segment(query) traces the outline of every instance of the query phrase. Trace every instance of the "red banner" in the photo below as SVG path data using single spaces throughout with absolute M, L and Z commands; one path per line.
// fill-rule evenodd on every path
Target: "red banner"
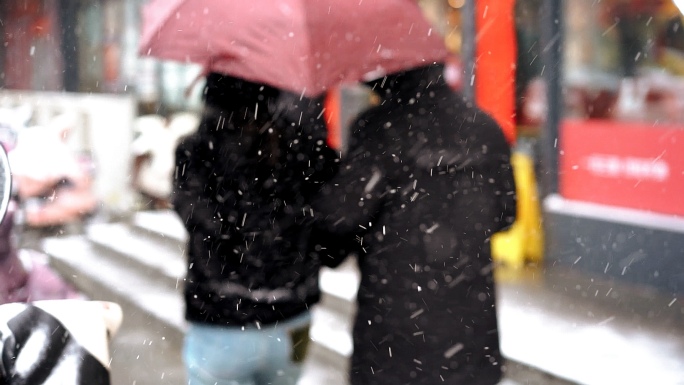
M 560 191 L 562 196 L 569 199 L 684 216 L 684 127 L 621 122 L 605 120 L 588 120 L 580 121 L 568 120 L 561 125 L 560 182 Z

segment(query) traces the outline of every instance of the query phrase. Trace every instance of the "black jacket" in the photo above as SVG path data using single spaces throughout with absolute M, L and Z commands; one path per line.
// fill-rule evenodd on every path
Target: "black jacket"
M 322 120 L 320 100 L 301 99 L 270 87 L 216 74 L 209 74 L 205 93 L 206 108 L 197 132 L 183 140 L 176 150 L 176 171 L 173 204 L 189 233 L 187 279 L 185 284 L 186 318 L 191 321 L 223 325 L 238 325 L 276 322 L 303 312 L 319 298 L 318 279 L 319 261 L 307 253 L 313 213 L 309 206 L 310 198 L 334 172 L 336 161 L 334 152 L 325 145 L 326 131 Z
M 492 234 L 510 225 L 516 216 L 515 187 L 510 162 L 510 150 L 501 130 L 494 120 L 450 90 L 441 77 L 442 66 L 431 66 L 391 76 L 374 84 L 382 99 L 381 104 L 364 112 L 354 124 L 348 157 L 342 161 L 339 174 L 325 187 L 314 205 L 321 219 L 317 238 L 325 264 L 335 266 L 347 255 L 354 238 L 358 247 L 361 281 L 358 297 L 358 312 L 354 329 L 354 349 L 351 374 L 352 384 L 473 384 L 496 384 L 502 375 L 489 240 Z

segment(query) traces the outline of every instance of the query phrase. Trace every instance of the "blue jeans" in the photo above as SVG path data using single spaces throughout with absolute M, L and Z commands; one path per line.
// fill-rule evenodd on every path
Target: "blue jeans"
M 189 385 L 274 385 L 281 384 L 293 385 L 297 383 L 309 338 L 308 333 L 311 317 L 308 312 L 291 319 L 270 325 L 263 325 L 259 328 L 252 326 L 244 327 L 228 327 L 191 323 L 185 337 L 183 353 Z

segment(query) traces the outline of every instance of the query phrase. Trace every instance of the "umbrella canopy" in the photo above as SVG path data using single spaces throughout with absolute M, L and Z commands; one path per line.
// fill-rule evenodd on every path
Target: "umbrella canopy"
M 144 9 L 143 31 L 139 49 L 140 55 L 204 65 L 207 70 L 227 74 L 314 97 L 338 83 L 357 81 L 369 73 L 390 73 L 443 60 L 448 55 L 442 39 L 424 18 L 418 5 L 410 0 L 212 0 L 153 0 Z

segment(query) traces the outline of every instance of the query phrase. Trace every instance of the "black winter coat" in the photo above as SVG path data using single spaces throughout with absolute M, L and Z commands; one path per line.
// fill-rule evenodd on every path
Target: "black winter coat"
M 510 225 L 516 216 L 515 188 L 510 161 L 510 149 L 498 125 L 482 111 L 465 103 L 461 96 L 451 91 L 441 78 L 442 66 L 432 66 L 388 77 L 374 85 L 382 98 L 381 104 L 364 112 L 354 124 L 349 153 L 340 166 L 340 173 L 326 186 L 314 205 L 321 218 L 320 225 L 322 233 L 317 236 L 325 263 L 334 266 L 347 255 L 352 236 L 357 241 L 361 279 L 355 325 L 351 376 L 352 384 L 487 384 L 496 384 L 501 376 L 502 358 L 500 354 L 489 238 L 492 234 Z
M 198 131 L 181 142 L 176 151 L 176 171 L 173 205 L 189 232 L 187 278 L 185 284 L 186 318 L 191 321 L 222 325 L 268 324 L 300 314 L 319 299 L 318 276 L 320 262 L 307 252 L 313 214 L 309 206 L 311 198 L 334 173 L 337 160 L 334 152 L 325 145 L 326 130 L 322 120 L 320 100 L 300 99 L 298 95 L 287 94 L 270 87 L 216 74 L 209 74 L 205 93 L 205 109 Z

